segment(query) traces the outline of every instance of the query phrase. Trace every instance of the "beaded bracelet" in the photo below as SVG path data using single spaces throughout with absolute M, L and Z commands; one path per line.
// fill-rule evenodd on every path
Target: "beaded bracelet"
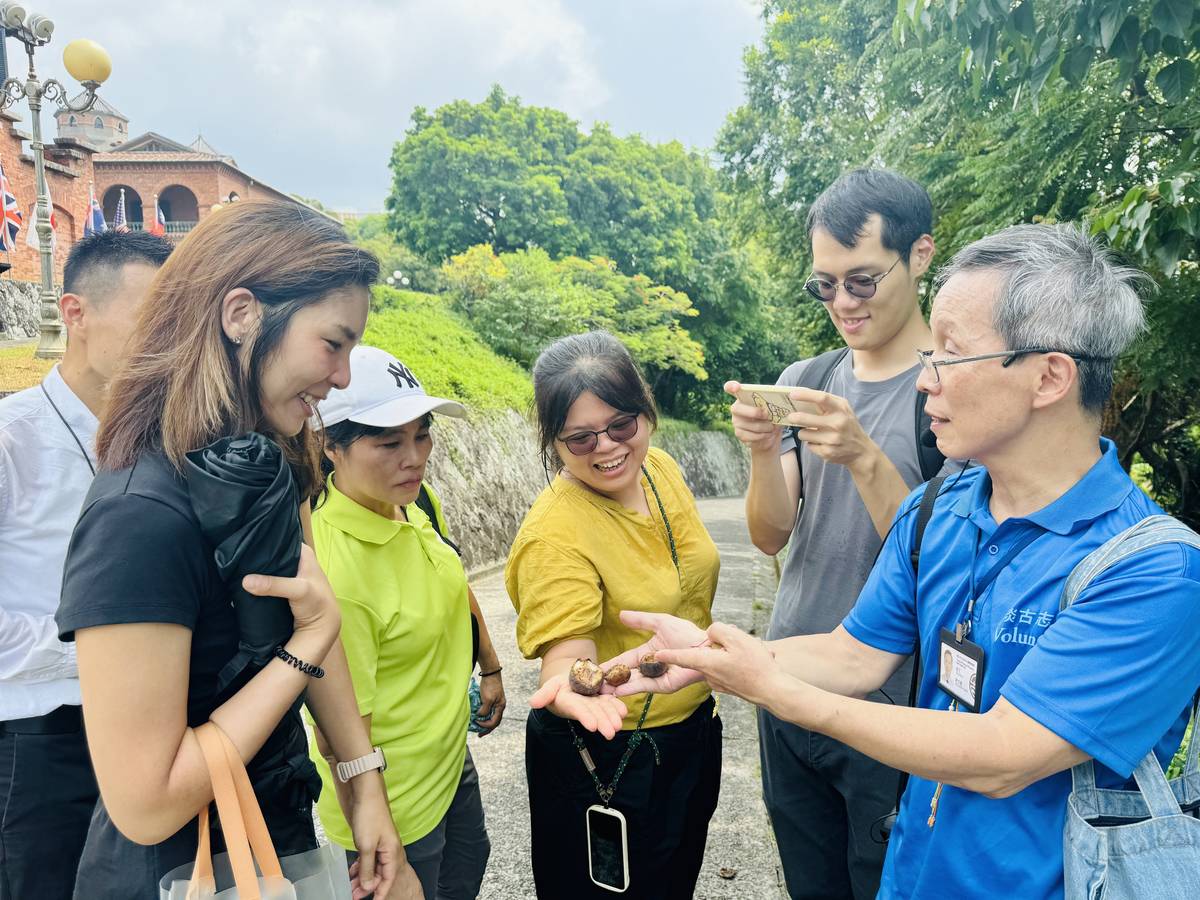
M 294 667 L 306 675 L 315 678 L 323 678 L 325 674 L 324 669 L 317 665 L 305 662 L 296 657 L 288 652 L 282 645 L 278 645 L 275 649 L 274 654 L 276 657 Z

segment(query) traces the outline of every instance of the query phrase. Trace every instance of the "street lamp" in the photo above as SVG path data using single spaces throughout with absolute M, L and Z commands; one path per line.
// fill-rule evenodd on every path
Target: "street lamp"
M 6 80 L 0 88 L 0 110 L 23 98 L 27 99 L 31 114 L 33 139 L 30 144 L 34 159 L 37 197 L 37 229 L 41 266 L 40 315 L 40 339 L 35 355 L 40 358 L 62 358 L 66 344 L 65 330 L 58 307 L 58 294 L 55 290 L 52 251 L 52 212 L 45 173 L 44 146 L 41 133 L 40 116 L 43 99 L 54 101 L 59 107 L 76 113 L 91 110 L 97 98 L 96 91 L 111 73 L 111 59 L 97 43 L 87 40 L 74 40 L 64 49 L 63 60 L 68 72 L 86 88 L 86 95 L 79 104 L 72 104 L 67 97 L 66 88 L 55 79 L 38 80 L 34 64 L 34 50 L 50 41 L 55 26 L 48 17 L 31 12 L 19 2 L 0 2 L 0 23 L 5 35 L 13 37 L 24 44 L 28 58 L 28 72 L 25 82 L 15 77 Z

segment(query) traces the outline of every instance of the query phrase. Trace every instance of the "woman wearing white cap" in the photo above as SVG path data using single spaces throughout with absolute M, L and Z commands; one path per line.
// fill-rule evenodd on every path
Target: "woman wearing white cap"
M 396 358 L 381 349 L 359 345 L 350 354 L 350 387 L 333 391 L 317 408 L 325 436 L 326 482 L 312 517 L 316 552 L 342 607 L 342 633 L 360 710 L 379 754 L 393 818 L 428 900 L 475 900 L 490 851 L 476 772 L 465 742 L 470 714 L 467 689 L 473 667 L 471 614 L 478 616 L 484 699 L 480 725 L 489 730 L 499 723 L 505 705 L 498 663 L 456 551 L 442 537 L 445 523 L 433 521 L 417 504 L 432 443 L 430 428 L 434 412 L 461 418 L 466 412 L 460 403 L 427 395 L 413 373 Z M 334 798 L 350 773 L 319 755 L 326 751 L 319 736 L 313 755 L 326 786 L 317 807 L 330 840 L 352 849 L 352 834 Z M 440 507 L 433 501 L 434 516 L 440 520 Z

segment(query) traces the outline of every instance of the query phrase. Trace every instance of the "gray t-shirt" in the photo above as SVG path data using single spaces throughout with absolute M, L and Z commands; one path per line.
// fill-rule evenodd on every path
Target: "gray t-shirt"
M 829 632 L 840 624 L 854 604 L 868 576 L 882 542 L 846 466 L 825 462 L 802 444 L 803 498 L 799 517 L 791 536 L 767 638 Z M 922 483 L 916 440 L 915 387 L 920 365 L 881 382 L 858 381 L 853 372 L 853 354 L 849 352 L 832 373 L 826 391 L 846 398 L 867 435 L 879 446 L 911 489 Z M 906 704 L 912 671 L 910 661 L 899 669 L 883 688 L 895 703 Z M 797 386 L 811 359 L 793 363 L 779 377 L 777 385 Z M 795 442 L 786 429 L 781 445 L 784 466 L 796 466 Z

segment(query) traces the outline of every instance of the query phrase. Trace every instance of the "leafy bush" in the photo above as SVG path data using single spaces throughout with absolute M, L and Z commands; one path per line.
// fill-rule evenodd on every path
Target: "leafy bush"
M 595 329 L 606 329 L 621 339 L 652 380 L 669 369 L 687 373 L 698 379 L 706 378 L 703 349 L 682 325 L 684 319 L 698 315 L 686 295 L 641 275 L 623 276 L 611 261 L 598 257 L 587 260 L 572 256 L 555 262 L 544 249 L 536 248 L 497 255 L 489 245 L 478 245 L 450 259 L 443 268 L 452 302 L 494 350 L 529 367 L 545 344 L 563 336 Z
M 374 289 L 373 308 L 363 340 L 365 344 L 381 347 L 396 356 L 412 369 L 428 393 L 464 402 L 471 410 L 528 409 L 532 399 L 532 386 L 528 375 L 516 364 L 495 354 L 451 309 L 443 297 L 381 286 Z

